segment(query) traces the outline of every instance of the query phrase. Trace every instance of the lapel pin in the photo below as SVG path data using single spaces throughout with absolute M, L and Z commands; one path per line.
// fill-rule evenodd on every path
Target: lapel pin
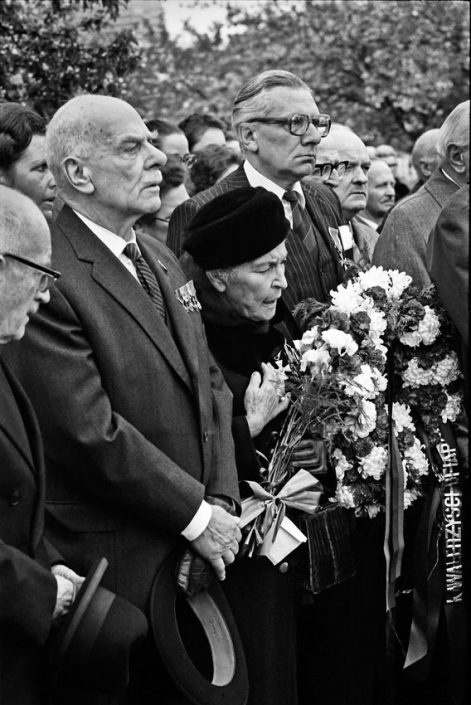
M 168 270 L 164 263 L 159 259 L 157 260 L 159 264 L 165 273 L 168 273 Z

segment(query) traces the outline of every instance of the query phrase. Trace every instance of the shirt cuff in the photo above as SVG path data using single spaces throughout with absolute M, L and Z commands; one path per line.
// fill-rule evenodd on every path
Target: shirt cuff
M 210 504 L 203 500 L 201 504 L 193 518 L 187 526 L 181 533 L 184 538 L 191 542 L 198 538 L 207 527 L 212 515 L 212 510 Z

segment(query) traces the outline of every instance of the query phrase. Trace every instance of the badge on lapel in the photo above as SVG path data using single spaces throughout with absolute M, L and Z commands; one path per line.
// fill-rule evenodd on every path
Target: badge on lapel
M 349 225 L 343 225 L 338 228 L 328 227 L 329 233 L 333 241 L 336 250 L 339 256 L 341 265 L 344 269 L 347 269 L 351 261 L 347 259 L 345 255 L 345 251 L 353 247 L 353 238 Z
M 193 281 L 192 279 L 185 284 L 179 288 L 174 291 L 178 300 L 183 306 L 187 312 L 196 312 L 201 309 L 201 305 L 197 297 L 196 292 Z

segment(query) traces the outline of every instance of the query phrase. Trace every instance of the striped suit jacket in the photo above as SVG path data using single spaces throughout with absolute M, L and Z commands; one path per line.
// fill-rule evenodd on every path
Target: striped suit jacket
M 288 259 L 286 269 L 288 288 L 283 295 L 284 301 L 291 310 L 303 299 L 313 297 L 321 301 L 328 301 L 330 290 L 342 281 L 342 271 L 338 257 L 328 230 L 329 226 L 335 228 L 344 223 L 337 197 L 329 188 L 323 186 L 301 183 L 306 201 L 306 208 L 313 225 L 319 250 L 319 257 L 314 257 L 300 240 L 291 233 L 287 240 Z M 225 192 L 250 185 L 242 165 L 216 185 L 194 196 L 177 207 L 171 216 L 166 244 L 179 258 L 182 253 L 186 229 L 192 218 L 203 205 Z

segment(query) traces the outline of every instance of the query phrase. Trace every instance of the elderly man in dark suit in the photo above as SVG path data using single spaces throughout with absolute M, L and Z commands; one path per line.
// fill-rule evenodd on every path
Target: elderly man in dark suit
M 83 579 L 61 563 L 60 555 L 43 539 L 44 499 L 44 466 L 41 440 L 36 419 L 28 399 L 0 353 L 0 641 L 0 702 L 4 705 L 35 705 L 44 702 L 42 677 L 43 673 L 44 647 L 54 618 L 66 614 Z M 40 305 L 49 301 L 49 289 L 59 274 L 49 268 L 51 250 L 49 228 L 39 208 L 27 197 L 1 185 L 0 190 L 0 342 L 3 346 L 23 337 L 29 317 L 35 313 Z
M 297 75 L 281 70 L 270 70 L 251 78 L 240 90 L 234 101 L 232 120 L 234 130 L 237 134 L 245 160 L 241 167 L 213 187 L 194 196 L 175 210 L 170 221 L 167 243 L 177 256 L 181 256 L 187 225 L 201 206 L 226 191 L 249 186 L 261 186 L 279 196 L 292 229 L 287 240 L 288 257 L 286 270 L 288 287 L 282 296 L 290 308 L 306 297 L 314 297 L 320 301 L 327 301 L 331 290 L 341 281 L 341 267 L 328 227 L 336 228 L 343 223 L 338 200 L 327 187 L 304 184 L 301 180 L 312 173 L 316 158 L 316 148 L 322 137 L 329 133 L 330 117 L 320 114 L 309 87 Z
M 240 538 L 239 520 L 230 513 L 237 499 L 237 480 L 231 435 L 231 396 L 217 367 L 209 359 L 199 313 L 177 262 L 168 248 L 149 236 L 136 236 L 132 226 L 141 215 L 158 210 L 161 168 L 166 156 L 153 146 L 152 135 L 131 105 L 111 97 L 84 95 L 67 102 L 53 117 L 47 131 L 47 157 L 65 205 L 52 228 L 53 261 L 63 275 L 47 309 L 32 322 L 28 337 L 11 356 L 38 413 L 45 444 L 48 479 L 47 505 L 49 534 L 66 557 L 81 569 L 104 554 L 110 562 L 102 584 L 147 612 L 151 588 L 158 569 L 170 552 L 190 547 L 208 562 L 221 580 L 225 577 L 225 566 L 233 562 Z M 134 704 L 187 702 L 171 683 L 150 638 L 135 654 L 127 702 Z
M 368 175 L 371 164 L 371 160 L 366 147 L 361 139 L 350 129 L 341 125 L 334 125 L 329 134 L 320 144 L 317 150 L 316 163 L 313 177 L 307 177 L 308 182 L 311 178 L 322 178 L 325 184 L 331 187 L 339 199 L 345 223 L 338 228 L 339 244 L 345 255 L 356 262 L 370 263 L 378 236 L 377 231 L 358 217 L 358 213 L 366 207 L 368 195 Z
M 392 209 L 387 217 L 373 253 L 373 264 L 388 268 L 401 270 L 410 275 L 417 286 L 422 287 L 430 285 L 431 281 L 426 264 L 426 248 L 429 235 L 446 200 L 468 181 L 469 173 L 469 99 L 456 106 L 446 119 L 440 129 L 437 142 L 437 148 L 440 159 L 439 167 L 418 191 L 408 196 Z

